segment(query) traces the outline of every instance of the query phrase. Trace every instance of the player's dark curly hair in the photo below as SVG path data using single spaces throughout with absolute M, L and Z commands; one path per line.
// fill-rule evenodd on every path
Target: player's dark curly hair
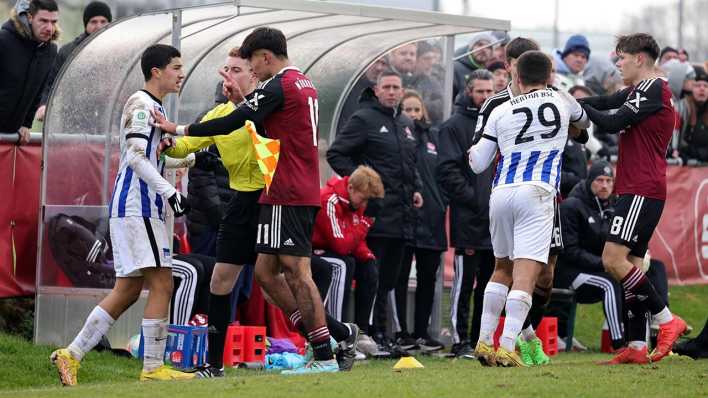
M 258 50 L 269 50 L 275 55 L 280 58 L 288 58 L 286 38 L 281 30 L 269 27 L 258 27 L 246 37 L 240 48 L 240 56 L 245 59 L 250 59 L 254 52 Z
M 541 50 L 537 42 L 531 39 L 522 37 L 516 37 L 509 42 L 505 47 L 505 54 L 508 63 L 513 59 L 517 59 L 524 53 L 528 51 L 536 51 Z
M 552 69 L 552 61 L 547 55 L 540 51 L 527 51 L 518 58 L 517 63 L 518 76 L 521 83 L 528 86 L 535 85 L 544 85 L 548 82 Z
M 180 51 L 171 46 L 163 44 L 154 44 L 147 48 L 143 53 L 141 57 L 141 70 L 146 82 L 150 80 L 152 76 L 152 68 L 164 69 L 171 62 L 173 58 L 181 57 Z
M 656 60 L 659 56 L 660 50 L 658 45 L 654 38 L 650 35 L 645 33 L 635 33 L 637 34 L 625 35 L 617 37 L 616 52 L 620 53 L 637 54 L 642 52 L 650 56 L 652 60 Z

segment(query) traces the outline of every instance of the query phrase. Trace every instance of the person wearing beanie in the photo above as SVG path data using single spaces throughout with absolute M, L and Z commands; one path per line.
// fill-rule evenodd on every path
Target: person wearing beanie
M 57 76 L 63 65 L 77 47 L 90 35 L 101 29 L 112 21 L 112 14 L 110 8 L 106 3 L 99 1 L 93 1 L 85 7 L 83 15 L 84 31 L 72 41 L 62 46 L 57 55 L 51 70 L 50 71 L 45 84 L 40 102 L 40 106 L 37 110 L 35 117 L 38 120 L 43 121 L 45 116 L 48 99 Z
M 468 46 L 461 49 L 455 52 L 453 91 L 453 99 L 462 91 L 464 91 L 469 75 L 475 70 L 480 69 L 484 69 L 487 63 L 494 60 L 494 55 L 493 46 L 500 41 L 491 34 L 486 32 L 480 32 L 472 36 Z
M 585 36 L 577 34 L 570 37 L 567 41 L 563 50 L 557 50 L 554 54 L 554 62 L 557 74 L 570 81 L 566 84 L 570 86 L 577 85 L 584 85 L 583 72 L 589 60 L 591 51 L 590 50 L 589 43 Z
M 612 206 L 612 196 L 614 184 L 614 171 L 610 163 L 600 159 L 590 167 L 586 179 L 579 182 L 560 206 L 560 210 L 563 228 L 562 233 L 565 249 L 559 256 L 555 274 L 554 287 L 575 290 L 577 302 L 583 304 L 602 302 L 614 350 L 625 345 L 623 329 L 622 287 L 603 267 L 602 254 L 605 241 L 605 234 L 609 227 L 609 223 L 613 215 Z M 564 317 L 560 317 L 559 328 L 559 339 L 567 335 L 568 325 Z

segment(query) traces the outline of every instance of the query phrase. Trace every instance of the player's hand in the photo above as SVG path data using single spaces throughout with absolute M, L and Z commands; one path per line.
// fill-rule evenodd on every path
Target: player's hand
M 19 145 L 23 145 L 29 143 L 31 136 L 31 134 L 29 128 L 25 127 L 21 127 L 18 131 L 19 137 L 17 144 Z
M 190 207 L 188 203 L 187 198 L 177 191 L 175 194 L 168 198 L 168 202 L 173 211 L 175 217 L 179 217 L 185 215 L 190 211 Z
M 39 121 L 44 121 L 46 110 L 46 105 L 41 105 L 37 110 L 35 114 L 35 119 Z
M 423 205 L 423 199 L 422 195 L 419 192 L 415 192 L 413 195 L 413 206 L 416 208 L 421 208 Z
M 158 112 L 153 109 L 150 110 L 153 119 L 150 123 L 154 126 L 160 129 L 162 131 L 174 135 L 176 134 L 177 124 L 170 122 L 162 113 Z
M 161 139 L 157 149 L 157 154 L 158 158 L 160 157 L 163 152 L 174 146 L 176 142 L 174 137 L 167 135 Z
M 237 104 L 241 102 L 245 98 L 241 90 L 236 81 L 231 78 L 225 71 L 219 69 L 219 73 L 223 78 L 223 84 L 222 89 L 224 94 L 232 103 Z

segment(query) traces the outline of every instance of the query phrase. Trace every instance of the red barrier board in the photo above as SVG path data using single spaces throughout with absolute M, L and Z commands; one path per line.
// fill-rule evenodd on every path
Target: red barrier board
M 33 294 L 35 289 L 35 279 L 37 248 L 37 232 L 41 170 L 41 146 L 19 146 L 8 144 L 0 144 L 0 236 L 0 298 Z M 699 168 L 670 166 L 667 173 L 668 185 L 668 199 L 660 222 L 650 246 L 652 256 L 663 261 L 666 265 L 670 284 L 708 284 L 708 167 Z M 67 197 L 75 199 L 70 202 L 77 204 L 100 204 L 102 200 L 97 192 L 86 187 L 95 186 L 100 179 L 98 172 L 102 168 L 103 156 L 102 151 L 94 148 L 83 148 L 82 154 L 89 157 L 96 166 L 87 168 L 80 174 L 67 170 L 62 181 L 54 181 L 49 184 L 55 193 L 49 200 L 54 203 L 65 203 Z M 446 253 L 444 278 L 446 286 L 450 286 L 453 274 L 452 249 Z M 63 163 L 61 159 L 54 159 L 50 164 L 60 167 L 69 166 L 69 161 L 78 149 L 64 151 L 54 151 L 54 156 L 67 156 L 67 162 Z M 113 179 L 116 173 L 112 169 L 109 178 Z M 115 158 L 111 164 L 118 163 Z

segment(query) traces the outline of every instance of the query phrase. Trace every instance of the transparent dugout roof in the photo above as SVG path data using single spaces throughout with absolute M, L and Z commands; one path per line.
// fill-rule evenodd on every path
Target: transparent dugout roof
M 140 56 L 144 49 L 155 43 L 171 44 L 175 15 L 181 12 L 180 45 L 186 76 L 177 104 L 179 110 L 177 118 L 181 124 L 192 122 L 199 114 L 213 106 L 215 87 L 220 78 L 216 71 L 222 67 L 229 49 L 240 44 L 247 34 L 258 26 L 273 26 L 283 31 L 288 40 L 288 50 L 292 63 L 310 77 L 318 89 L 320 112 L 320 137 L 328 141 L 333 137 L 340 110 L 352 87 L 374 61 L 396 47 L 421 39 L 436 38 L 480 31 L 510 30 L 508 21 L 379 7 L 297 0 L 238 0 L 231 3 L 149 13 L 117 21 L 87 39 L 64 66 L 50 96 L 44 130 L 44 167 L 42 185 L 42 216 L 40 231 L 45 230 L 40 242 L 40 285 L 56 285 L 51 273 L 41 271 L 44 264 L 53 262 L 46 248 L 46 225 L 59 214 L 80 215 L 87 220 L 105 217 L 118 163 L 119 149 L 118 144 L 119 124 L 122 108 L 128 97 L 143 85 L 139 64 Z M 445 62 L 452 62 L 450 53 Z

